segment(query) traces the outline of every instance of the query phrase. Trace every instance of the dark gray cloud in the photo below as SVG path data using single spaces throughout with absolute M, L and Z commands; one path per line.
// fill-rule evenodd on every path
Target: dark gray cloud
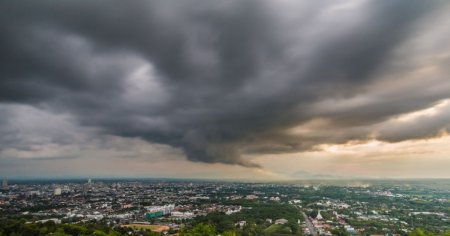
M 95 128 L 99 133 L 127 137 L 139 137 L 150 142 L 167 144 L 182 149 L 191 161 L 234 164 L 252 167 L 256 165 L 240 157 L 242 152 L 296 151 L 309 149 L 321 143 L 341 143 L 349 140 L 370 138 L 377 124 L 401 114 L 425 108 L 449 96 L 448 82 L 442 79 L 449 58 L 427 63 L 438 67 L 434 84 L 443 82 L 443 89 L 426 91 L 420 82 L 430 78 L 410 82 L 391 91 L 390 87 L 407 77 L 422 55 L 433 55 L 449 48 L 444 45 L 424 49 L 425 53 L 419 55 L 410 48 L 424 31 L 435 26 L 422 24 L 440 9 L 447 8 L 449 4 L 439 1 L 391 1 L 339 2 L 317 1 L 313 3 L 293 1 L 218 1 L 195 0 L 175 1 L 72 1 L 3 1 L 0 5 L 0 31 L 2 35 L 0 43 L 0 99 L 1 103 L 26 104 L 55 113 L 65 113 L 75 118 L 79 126 Z M 327 119 L 327 125 L 316 128 L 317 134 L 292 133 L 285 132 L 290 128 L 307 124 L 314 119 Z M 447 121 L 440 119 L 438 125 L 429 125 L 430 130 L 419 132 L 430 136 L 448 125 Z M 418 132 L 410 135 L 401 133 L 399 140 L 422 137 Z M 1 114 L 0 123 L 8 117 Z M 358 96 L 362 99 L 353 103 Z

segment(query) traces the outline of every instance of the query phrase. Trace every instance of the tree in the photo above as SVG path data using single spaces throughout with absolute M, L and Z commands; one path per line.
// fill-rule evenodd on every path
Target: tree
M 297 222 L 296 222 L 293 220 L 289 220 L 287 226 L 290 227 L 292 234 L 297 235 L 297 234 L 299 230 L 299 226 L 298 226 Z
M 347 236 L 350 234 L 342 227 L 337 228 L 339 229 L 335 229 L 330 232 L 334 235 L 341 236 Z
M 408 234 L 408 236 L 435 236 L 431 233 L 428 233 L 424 231 L 421 229 L 417 229 L 413 231 Z
M 187 231 L 181 230 L 180 232 L 180 236 L 214 236 L 216 235 L 216 231 L 214 226 L 201 223 L 199 224 L 198 224 L 191 229 Z
M 221 234 L 223 236 L 236 236 L 236 232 L 232 231 L 226 231 Z
M 63 229 L 61 228 L 60 227 L 57 231 L 50 235 L 55 236 L 71 236 L 68 234 L 64 233 Z

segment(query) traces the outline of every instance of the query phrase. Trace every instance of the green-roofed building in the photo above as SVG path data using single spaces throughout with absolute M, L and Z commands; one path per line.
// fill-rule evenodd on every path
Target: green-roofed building
M 150 219 L 163 216 L 163 212 L 161 211 L 158 211 L 154 212 L 150 212 L 145 214 L 146 219 Z

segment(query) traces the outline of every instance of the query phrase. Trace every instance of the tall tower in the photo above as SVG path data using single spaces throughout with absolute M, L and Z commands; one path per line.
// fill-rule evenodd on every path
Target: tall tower
M 3 179 L 2 184 L 2 188 L 7 188 L 8 186 L 7 180 L 5 179 Z

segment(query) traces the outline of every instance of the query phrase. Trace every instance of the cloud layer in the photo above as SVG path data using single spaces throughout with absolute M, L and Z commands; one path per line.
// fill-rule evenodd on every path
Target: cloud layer
M 242 153 L 294 152 L 314 149 L 323 144 L 343 143 L 353 140 L 362 141 L 376 139 L 392 142 L 433 137 L 449 130 L 450 109 L 446 102 L 450 95 L 449 65 L 450 61 L 448 2 L 442 1 L 313 1 L 223 1 L 193 0 L 173 2 L 175 1 L 5 1 L 1 2 L 0 29 L 2 35 L 0 45 L 0 130 L 7 135 L 1 136 L 1 150 L 28 150 L 32 144 L 57 149 L 69 144 L 88 145 L 90 141 L 112 136 L 141 139 L 151 143 L 165 144 L 182 150 L 189 160 L 197 162 L 234 164 L 250 167 L 259 166 L 241 157 Z M 394 119 L 417 111 L 437 106 L 434 116 L 416 116 L 403 123 Z

